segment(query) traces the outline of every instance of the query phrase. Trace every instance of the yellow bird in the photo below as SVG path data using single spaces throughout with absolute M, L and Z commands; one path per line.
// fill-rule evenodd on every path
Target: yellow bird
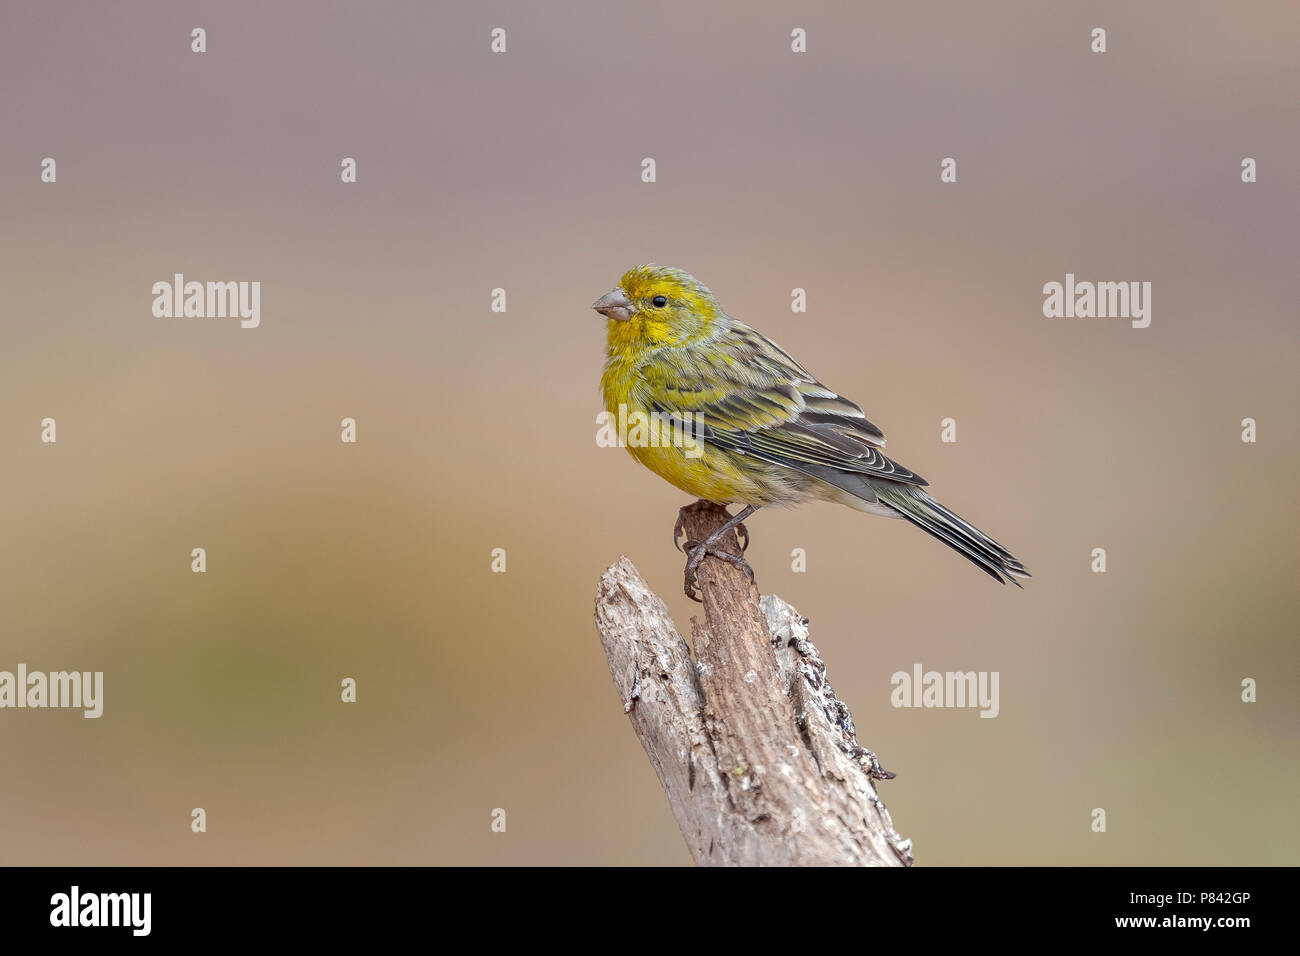
M 1031 575 L 1007 549 L 929 496 L 924 479 L 884 455 L 885 436 L 854 403 L 821 384 L 790 355 L 759 332 L 726 314 L 709 288 L 684 271 L 650 264 L 629 269 L 616 288 L 594 302 L 593 308 L 608 318 L 607 356 L 601 385 L 609 414 L 645 424 L 627 450 L 647 468 L 708 505 L 740 504 L 745 507 L 702 543 L 687 542 L 686 595 L 696 600 L 696 570 L 708 553 L 752 571 L 741 558 L 720 549 L 721 539 L 762 506 L 816 500 L 839 502 L 862 511 L 904 519 L 948 545 L 1002 583 Z

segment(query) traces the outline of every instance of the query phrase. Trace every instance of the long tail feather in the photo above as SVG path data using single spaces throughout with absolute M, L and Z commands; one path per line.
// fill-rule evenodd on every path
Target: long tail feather
M 930 535 L 943 542 L 1002 583 L 1009 581 L 1021 588 L 1018 578 L 1027 578 L 1031 576 L 1022 563 L 1003 546 L 945 507 L 920 488 L 912 486 L 872 482 L 878 501 L 885 503 L 901 516 Z

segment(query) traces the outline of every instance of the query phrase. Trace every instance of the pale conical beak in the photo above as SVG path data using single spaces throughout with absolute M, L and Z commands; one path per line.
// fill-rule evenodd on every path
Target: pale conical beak
M 632 305 L 621 289 L 615 289 L 604 295 L 593 304 L 592 309 L 612 319 L 620 321 L 626 321 L 631 317 Z

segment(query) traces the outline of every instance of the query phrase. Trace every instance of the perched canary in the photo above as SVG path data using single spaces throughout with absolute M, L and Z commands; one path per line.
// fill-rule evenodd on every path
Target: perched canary
M 627 442 L 629 452 L 651 471 L 704 502 L 746 506 L 706 541 L 689 547 L 685 593 L 694 599 L 696 568 L 707 553 L 749 568 L 742 560 L 719 549 L 722 536 L 762 506 L 814 500 L 833 501 L 876 514 L 903 518 L 951 547 L 1002 583 L 1030 574 L 1006 548 L 936 501 L 924 489 L 928 482 L 884 455 L 885 437 L 856 404 L 821 384 L 783 349 L 752 328 L 726 314 L 711 291 L 685 271 L 650 264 L 633 268 L 592 307 L 608 318 L 607 357 L 601 386 L 610 415 L 635 415 L 649 424 L 643 441 Z

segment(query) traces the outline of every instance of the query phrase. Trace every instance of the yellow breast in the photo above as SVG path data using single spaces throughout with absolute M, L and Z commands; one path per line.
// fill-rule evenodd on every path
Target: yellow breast
M 642 396 L 633 351 L 611 349 L 602 382 L 606 410 L 617 425 L 619 437 L 634 458 L 653 472 L 693 496 L 723 504 L 735 502 L 758 503 L 768 498 L 765 484 L 742 471 L 739 460 L 724 452 L 705 446 L 696 435 L 651 409 Z

